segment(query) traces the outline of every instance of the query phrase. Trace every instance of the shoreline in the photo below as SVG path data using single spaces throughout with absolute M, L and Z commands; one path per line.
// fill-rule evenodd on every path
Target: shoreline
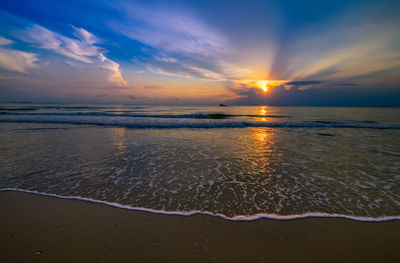
M 262 213 L 249 216 L 240 215 L 233 217 L 228 217 L 222 214 L 215 214 L 205 211 L 191 211 L 187 212 L 179 211 L 169 211 L 140 207 L 134 207 L 114 202 L 103 201 L 95 199 L 77 196 L 65 196 L 54 194 L 16 188 L 4 188 L 0 189 L 0 193 L 11 191 L 38 195 L 70 200 L 75 200 L 100 204 L 116 208 L 157 214 L 166 215 L 186 216 L 203 215 L 221 218 L 225 220 L 237 222 L 246 221 L 254 221 L 262 219 L 275 220 L 290 220 L 310 218 L 336 218 L 352 220 L 362 222 L 380 222 L 400 220 L 400 216 L 367 217 L 338 214 L 331 214 L 320 212 L 308 212 L 303 214 L 285 215 Z
M 0 191 L 1 235 L 0 242 L 2 249 L 0 257 L 5 262 L 137 262 L 310 262 L 318 261 L 331 262 L 400 262 L 398 247 L 400 243 L 400 222 L 396 220 L 381 222 L 362 222 L 340 218 L 317 218 L 313 217 L 293 220 L 281 220 L 261 219 L 253 221 L 231 221 L 212 216 L 198 214 L 190 216 L 169 215 L 122 209 L 97 203 L 12 191 Z

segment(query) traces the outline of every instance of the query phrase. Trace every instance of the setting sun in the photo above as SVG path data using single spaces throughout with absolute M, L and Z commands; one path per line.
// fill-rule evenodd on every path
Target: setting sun
M 248 79 L 246 80 L 242 80 L 238 81 L 238 85 L 243 85 L 250 88 L 256 88 L 260 90 L 261 92 L 265 94 L 271 92 L 272 89 L 276 87 L 280 86 L 290 81 L 286 80 L 266 80 Z
M 258 80 L 254 83 L 256 83 L 256 87 L 257 87 L 262 91 L 265 93 L 269 91 L 271 87 L 272 88 L 278 86 L 286 82 L 287 81 L 279 80 Z
M 268 82 L 267 81 L 263 81 L 260 86 L 260 88 L 261 88 L 263 92 L 267 92 L 268 91 L 268 87 L 267 86 Z
M 263 81 L 259 81 L 258 80 L 257 85 L 263 92 L 267 92 L 268 90 L 268 86 L 269 82 L 265 80 L 261 80 Z

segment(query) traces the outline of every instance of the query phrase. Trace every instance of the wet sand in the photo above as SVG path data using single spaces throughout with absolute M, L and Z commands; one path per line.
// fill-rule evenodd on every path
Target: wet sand
M 69 200 L 18 192 L 0 192 L 0 251 L 0 262 L 7 262 L 400 262 L 400 221 L 377 222 L 359 222 L 345 219 L 325 218 L 309 218 L 283 221 L 263 219 L 250 222 L 234 222 L 206 215 L 182 216 L 165 215 L 126 210 L 99 204 L 75 200 Z

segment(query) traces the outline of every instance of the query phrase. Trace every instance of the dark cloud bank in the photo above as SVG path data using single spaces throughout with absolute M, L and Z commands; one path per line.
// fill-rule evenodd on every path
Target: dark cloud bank
M 311 88 L 303 90 L 299 89 L 300 86 L 294 86 L 290 89 L 286 89 L 282 86 L 273 88 L 269 92 L 265 94 L 257 88 L 247 88 L 243 87 L 238 89 L 230 89 L 242 97 L 237 99 L 225 101 L 227 103 L 233 105 L 260 105 L 283 106 L 326 106 L 381 107 L 400 107 L 400 90 L 396 89 L 377 89 L 357 87 L 345 88 L 339 87 Z

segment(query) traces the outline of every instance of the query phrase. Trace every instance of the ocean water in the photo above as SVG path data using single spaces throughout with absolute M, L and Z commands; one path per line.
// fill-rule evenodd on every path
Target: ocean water
M 233 220 L 252 220 L 262 217 L 284 219 L 312 216 L 341 217 L 370 221 L 400 219 L 400 108 L 289 107 L 247 106 L 209 107 L 105 105 L 26 104 L 0 104 L 0 190 L 15 190 L 99 202 L 120 207 L 161 213 L 188 215 L 198 213 L 210 214 Z

